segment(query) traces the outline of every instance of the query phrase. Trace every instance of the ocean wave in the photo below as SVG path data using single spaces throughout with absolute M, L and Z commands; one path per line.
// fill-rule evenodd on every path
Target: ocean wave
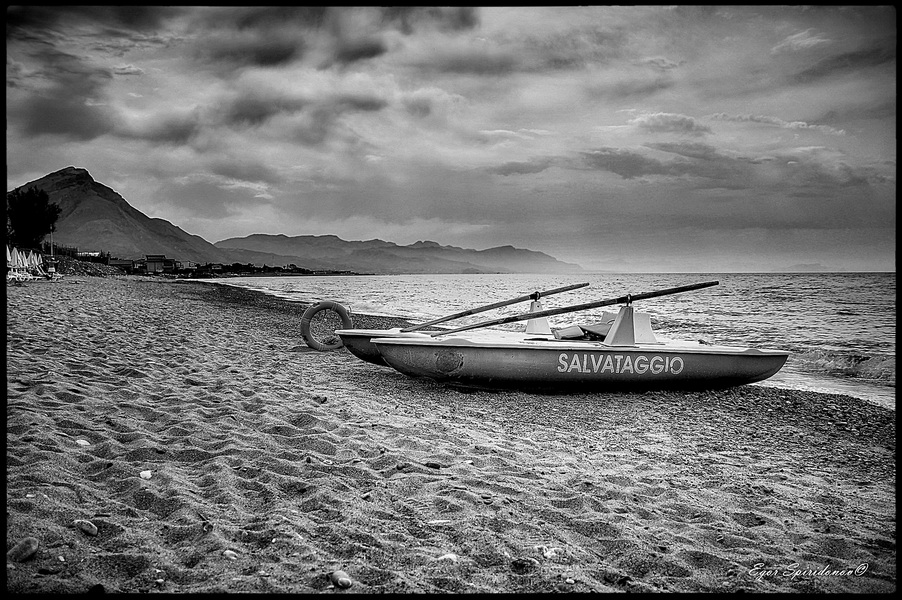
M 867 356 L 855 354 L 845 354 L 828 352 L 820 350 L 813 350 L 794 355 L 793 360 L 801 367 L 809 371 L 825 373 L 833 376 L 860 379 L 888 386 L 895 386 L 896 373 L 895 356 Z

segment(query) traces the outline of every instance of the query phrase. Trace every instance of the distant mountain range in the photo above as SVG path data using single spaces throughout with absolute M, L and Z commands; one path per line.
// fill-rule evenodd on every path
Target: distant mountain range
M 223 250 L 249 250 L 277 255 L 303 257 L 304 265 L 314 265 L 315 269 L 327 264 L 334 269 L 373 273 L 482 273 L 527 272 L 544 273 L 581 271 L 579 266 L 561 262 L 544 253 L 504 246 L 482 250 L 467 249 L 451 246 L 443 246 L 431 241 L 421 241 L 405 246 L 377 239 L 365 241 L 347 241 L 332 235 L 290 237 L 283 235 L 254 234 L 246 237 L 223 240 L 214 245 Z
M 53 237 L 55 244 L 78 247 L 82 251 L 103 251 L 122 259 L 139 259 L 148 254 L 163 254 L 170 258 L 199 263 L 235 263 L 277 266 L 292 264 L 312 270 L 330 270 L 382 274 L 421 273 L 547 273 L 582 272 L 581 266 L 560 261 L 544 253 L 506 246 L 480 250 L 467 249 L 424 241 L 405 246 L 381 240 L 347 241 L 332 235 L 290 237 L 283 235 L 254 234 L 241 238 L 232 238 L 212 244 L 199 236 L 188 233 L 164 219 L 150 218 L 133 207 L 114 190 L 94 180 L 87 170 L 70 166 L 16 188 L 20 190 L 35 187 L 47 192 L 51 202 L 59 204 L 62 210 Z

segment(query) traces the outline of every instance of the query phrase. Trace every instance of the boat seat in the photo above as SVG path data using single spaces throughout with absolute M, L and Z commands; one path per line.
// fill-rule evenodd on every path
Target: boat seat
M 554 338 L 561 340 L 581 340 L 604 341 L 618 315 L 604 311 L 600 321 L 588 324 L 580 324 L 553 330 Z M 638 343 L 658 343 L 651 326 L 650 315 L 646 313 L 633 312 L 634 339 Z
M 574 325 L 560 329 L 553 330 L 554 336 L 558 339 L 586 339 L 596 341 L 603 341 L 604 337 L 608 334 L 613 323 L 616 318 L 616 314 L 603 312 L 601 320 L 593 323 Z

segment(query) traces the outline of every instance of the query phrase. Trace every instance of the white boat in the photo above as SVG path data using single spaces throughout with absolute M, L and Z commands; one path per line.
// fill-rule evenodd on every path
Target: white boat
M 502 335 L 471 334 L 446 336 L 422 335 L 415 337 L 379 337 L 372 340 L 382 361 L 407 376 L 430 378 L 437 381 L 466 387 L 544 389 L 567 391 L 602 391 L 627 389 L 718 388 L 752 383 L 766 379 L 780 370 L 789 356 L 789 352 L 716 345 L 683 341 L 659 341 L 652 331 L 648 317 L 634 314 L 632 306 L 623 306 L 611 324 L 585 328 L 583 339 L 568 339 L 564 336 L 532 335 L 521 333 Z
M 531 299 L 530 312 L 542 310 L 540 298 L 585 287 L 589 283 L 580 283 L 543 291 L 538 291 L 519 297 L 463 311 L 404 329 L 399 328 L 385 329 L 362 329 L 346 328 L 334 331 L 343 346 L 360 359 L 378 365 L 386 365 L 373 342 L 377 339 L 400 337 L 418 339 L 425 335 L 419 330 L 455 319 L 526 301 Z M 526 331 L 533 333 L 543 333 L 552 334 L 545 319 L 538 319 L 527 324 Z M 321 304 L 308 310 L 311 315 Z M 305 318 L 309 323 L 309 318 L 305 312 Z

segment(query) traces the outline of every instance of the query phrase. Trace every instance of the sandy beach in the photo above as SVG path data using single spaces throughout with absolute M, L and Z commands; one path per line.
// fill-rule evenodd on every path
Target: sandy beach
M 892 592 L 896 590 L 895 413 L 855 398 L 754 386 L 715 391 L 557 395 L 457 390 L 360 361 L 343 349 L 325 353 L 308 349 L 300 335 L 300 322 L 305 306 L 222 285 L 135 277 L 66 276 L 62 281 L 7 285 L 7 591 L 20 593 L 147 592 L 363 593 L 605 591 L 724 592 Z M 390 319 L 353 315 L 355 327 L 382 328 L 397 325 Z

